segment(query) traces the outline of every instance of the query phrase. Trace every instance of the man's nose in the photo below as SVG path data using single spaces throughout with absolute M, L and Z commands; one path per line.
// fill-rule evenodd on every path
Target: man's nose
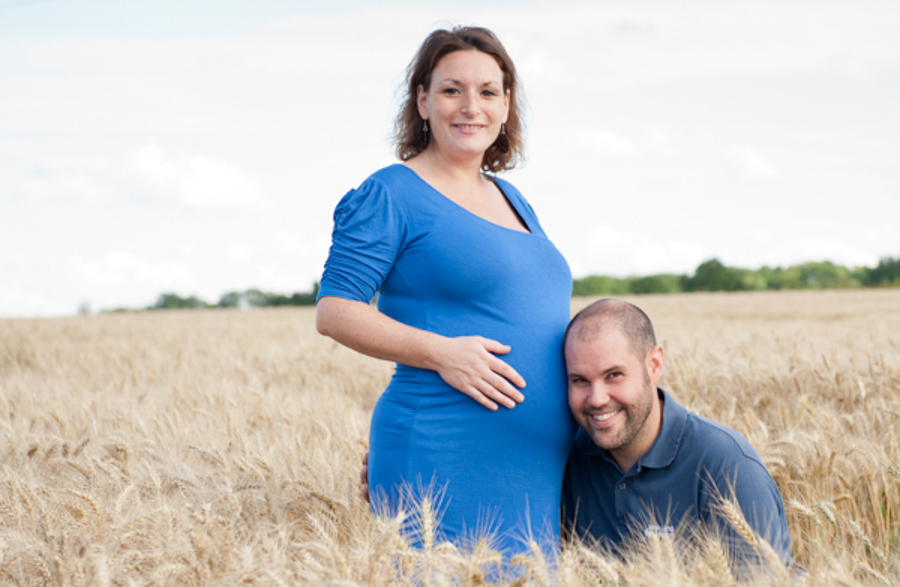
M 602 408 L 604 406 L 609 403 L 609 396 L 605 388 L 600 384 L 595 384 L 591 386 L 590 393 L 588 397 L 588 403 L 591 408 L 596 409 Z

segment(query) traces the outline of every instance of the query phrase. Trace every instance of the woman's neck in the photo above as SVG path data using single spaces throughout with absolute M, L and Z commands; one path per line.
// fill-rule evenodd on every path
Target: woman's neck
M 461 187 L 468 186 L 474 188 L 482 185 L 485 180 L 481 172 L 481 159 L 468 158 L 464 159 L 446 157 L 433 148 L 429 148 L 406 162 L 408 166 L 422 176 L 441 183 L 451 183 Z

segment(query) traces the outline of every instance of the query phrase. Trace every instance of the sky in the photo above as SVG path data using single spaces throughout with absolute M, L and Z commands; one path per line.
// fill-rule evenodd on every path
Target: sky
M 163 291 L 215 302 L 226 292 L 255 288 L 275 293 L 307 292 L 320 277 L 330 241 L 333 209 L 340 198 L 377 169 L 395 162 L 389 138 L 405 68 L 423 39 L 436 28 L 472 23 L 495 30 L 517 64 L 527 103 L 527 161 L 505 176 L 529 199 L 547 233 L 566 257 L 575 276 L 687 273 L 714 256 L 730 266 L 753 268 L 827 260 L 849 266 L 875 266 L 883 256 L 900 257 L 900 4 L 894 0 L 689 0 L 417 1 L 159 0 L 0 0 L 0 317 L 40 317 L 152 305 Z

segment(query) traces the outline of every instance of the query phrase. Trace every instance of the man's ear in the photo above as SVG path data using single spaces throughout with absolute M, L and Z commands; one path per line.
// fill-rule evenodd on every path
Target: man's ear
M 646 360 L 646 367 L 650 375 L 653 386 L 657 385 L 663 373 L 664 361 L 664 349 L 660 346 L 655 346 L 648 354 Z

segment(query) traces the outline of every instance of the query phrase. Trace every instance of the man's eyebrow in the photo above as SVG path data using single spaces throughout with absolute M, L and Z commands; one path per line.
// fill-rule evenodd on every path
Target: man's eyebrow
M 624 371 L 624 367 L 621 365 L 612 365 L 601 372 L 601 377 L 610 374 L 608 373 Z M 571 378 L 574 377 L 584 377 L 579 373 L 571 371 L 567 371 L 567 377 Z
M 618 371 L 622 371 L 624 370 L 624 366 L 620 365 L 613 365 L 608 368 L 601 373 L 604 375 L 609 374 L 609 373 Z

